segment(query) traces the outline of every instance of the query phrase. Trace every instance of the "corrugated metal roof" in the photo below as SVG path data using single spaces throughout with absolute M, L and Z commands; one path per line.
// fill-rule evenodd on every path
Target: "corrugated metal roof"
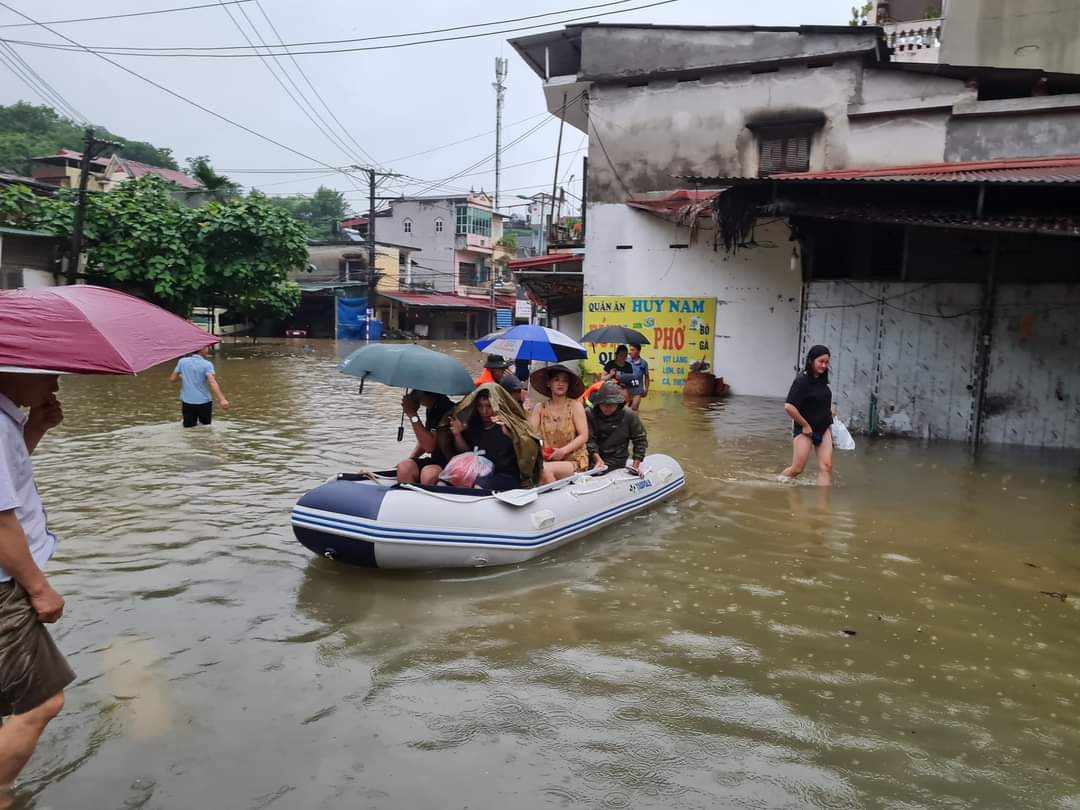
M 566 263 L 583 262 L 584 254 L 562 253 L 549 254 L 533 257 L 512 260 L 508 263 L 508 267 L 512 270 L 522 270 L 531 268 L 551 266 L 557 264 Z
M 471 298 L 451 294 L 400 292 L 378 292 L 382 296 L 408 306 L 453 309 L 470 309 L 491 310 L 499 308 L 491 304 L 489 300 L 477 298 Z
M 1063 184 L 1080 183 L 1080 156 L 1028 158 L 959 163 L 943 163 L 869 169 L 857 169 L 816 172 L 774 174 L 764 178 L 750 177 L 691 177 L 683 178 L 699 185 L 751 185 L 772 182 L 946 183 L 967 184 L 989 183 L 1022 184 Z

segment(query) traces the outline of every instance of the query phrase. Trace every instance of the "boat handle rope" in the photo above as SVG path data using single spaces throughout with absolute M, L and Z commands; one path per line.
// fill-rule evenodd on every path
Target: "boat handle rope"
M 579 489 L 571 488 L 569 491 L 572 496 L 576 498 L 580 496 L 596 493 L 604 490 L 614 485 L 615 481 L 614 480 L 610 480 L 600 486 L 587 489 Z
M 445 501 L 453 503 L 470 503 L 494 498 L 490 495 L 466 496 L 474 499 L 470 501 L 463 501 L 459 499 L 461 496 L 456 497 L 449 495 L 443 495 L 411 484 L 405 483 L 399 485 L 404 489 L 416 492 Z

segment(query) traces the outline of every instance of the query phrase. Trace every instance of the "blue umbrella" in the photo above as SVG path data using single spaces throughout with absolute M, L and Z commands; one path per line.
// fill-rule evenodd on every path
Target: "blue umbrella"
M 361 391 L 366 380 L 382 383 L 394 387 L 414 389 L 451 396 L 469 393 L 475 388 L 472 377 L 462 364 L 450 356 L 412 344 L 373 344 L 359 348 L 338 364 L 339 372 L 361 378 Z
M 480 339 L 475 344 L 480 350 L 499 355 L 510 360 L 522 360 L 556 362 L 583 358 L 587 357 L 587 350 L 577 342 L 561 332 L 537 325 L 519 325 L 509 329 L 492 333 Z

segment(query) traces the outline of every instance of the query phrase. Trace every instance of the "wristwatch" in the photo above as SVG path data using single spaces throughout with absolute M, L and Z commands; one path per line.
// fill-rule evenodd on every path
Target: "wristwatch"
M 421 420 L 419 416 L 414 414 L 415 415 L 410 416 L 409 419 L 411 423 L 416 424 L 420 423 Z

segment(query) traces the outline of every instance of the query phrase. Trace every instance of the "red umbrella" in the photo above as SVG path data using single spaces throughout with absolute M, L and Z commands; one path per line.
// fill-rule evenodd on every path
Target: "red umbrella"
M 196 351 L 220 341 L 193 324 L 155 305 L 118 291 L 89 285 L 70 285 L 57 287 L 0 291 L 0 370 L 35 370 L 45 372 L 105 374 L 135 374 L 158 364 Z

